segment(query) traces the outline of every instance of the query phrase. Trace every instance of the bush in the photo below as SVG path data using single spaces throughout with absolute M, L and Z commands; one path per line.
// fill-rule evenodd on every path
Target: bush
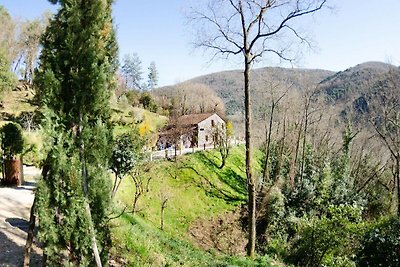
M 375 224 L 363 237 L 361 242 L 362 244 L 362 248 L 357 256 L 357 261 L 359 266 L 382 266 L 389 267 L 400 266 L 400 217 L 394 217 L 386 218 Z
M 23 136 L 22 135 L 22 131 L 19 125 L 12 123 L 8 123 L 1 128 L 1 136 L 2 148 L 5 158 L 11 159 L 17 155 L 18 154 L 22 153 L 24 144 Z
M 319 219 L 303 219 L 299 227 L 298 236 L 292 246 L 290 253 L 289 260 L 297 266 L 355 266 L 352 258 L 358 248 L 358 242 L 360 234 L 362 230 L 361 223 L 361 217 L 362 209 L 356 206 L 348 205 L 341 205 L 337 206 L 329 206 L 327 215 Z
M 152 97 L 149 93 L 142 93 L 142 94 L 139 99 L 139 102 L 143 107 L 145 109 L 155 113 L 157 110 L 158 109 L 157 105 Z
M 126 97 L 126 98 L 129 104 L 135 107 L 139 105 L 140 92 L 136 90 L 131 90 L 125 93 Z

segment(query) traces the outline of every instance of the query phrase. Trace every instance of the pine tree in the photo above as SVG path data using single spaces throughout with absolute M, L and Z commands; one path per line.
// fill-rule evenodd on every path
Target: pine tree
M 111 15 L 112 0 L 51 0 L 50 2 L 60 5 L 59 11 L 51 21 L 42 39 L 43 49 L 40 60 L 40 66 L 35 79 L 38 88 L 37 97 L 45 118 L 43 122 L 48 150 L 48 154 L 43 166 L 43 178 L 39 184 L 35 200 L 39 222 L 39 237 L 44 245 L 44 255 L 45 265 L 56 266 L 71 263 L 78 266 L 99 266 L 107 262 L 110 237 L 106 214 L 111 198 L 111 182 L 107 169 L 111 151 L 111 136 L 109 98 L 115 83 L 114 76 L 117 66 L 116 58 L 117 48 Z
M 131 89 L 142 90 L 143 88 L 142 83 L 141 85 L 143 71 L 142 70 L 142 62 L 137 53 L 134 53 L 130 55 L 128 54 L 124 55 L 123 62 L 122 61 L 121 71 L 125 79 L 125 84 L 127 88 Z
M 148 77 L 148 85 L 149 89 L 154 89 L 158 84 L 158 71 L 156 67 L 156 65 L 154 61 L 153 60 L 150 64 L 150 66 L 148 68 L 149 72 Z

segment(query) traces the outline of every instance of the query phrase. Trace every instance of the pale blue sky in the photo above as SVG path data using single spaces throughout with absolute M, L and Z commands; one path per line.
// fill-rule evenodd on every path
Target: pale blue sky
M 325 10 L 302 22 L 312 36 L 317 48 L 311 51 L 305 51 L 297 67 L 326 69 L 338 71 L 366 61 L 379 61 L 390 62 L 396 65 L 400 65 L 400 0 L 383 0 L 378 2 L 370 0 L 330 0 L 330 5 L 335 7 L 334 11 Z M 136 52 L 142 60 L 145 72 L 151 61 L 155 61 L 159 72 L 161 86 L 172 84 L 205 74 L 223 70 L 241 68 L 237 61 L 221 61 L 209 63 L 210 57 L 201 51 L 195 51 L 191 45 L 191 38 L 183 16 L 183 10 L 188 1 L 184 0 L 116 0 L 113 13 L 116 25 L 120 51 L 120 55 Z M 46 10 L 56 10 L 47 0 L 27 0 L 23 1 L 9 0 L 0 0 L 0 4 L 4 5 L 14 17 L 27 18 L 33 18 L 38 16 Z M 259 63 L 258 67 L 278 64 L 267 60 Z

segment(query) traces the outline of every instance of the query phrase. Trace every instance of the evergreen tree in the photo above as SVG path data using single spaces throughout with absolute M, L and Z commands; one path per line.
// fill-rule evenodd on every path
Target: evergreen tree
M 43 166 L 43 178 L 39 184 L 35 202 L 40 223 L 39 228 L 39 237 L 44 245 L 44 256 L 45 264 L 52 266 L 64 265 L 68 263 L 78 266 L 98 266 L 107 262 L 110 237 L 106 214 L 111 198 L 111 184 L 107 169 L 111 152 L 111 129 L 109 121 L 110 114 L 109 101 L 110 93 L 115 84 L 114 75 L 117 67 L 116 56 L 117 49 L 111 15 L 112 0 L 51 0 L 50 2 L 60 5 L 58 12 L 51 21 L 42 39 L 43 49 L 40 59 L 40 67 L 36 75 L 35 82 L 38 88 L 37 97 L 45 118 L 42 125 L 45 130 L 48 154 Z
M 154 61 L 153 60 L 150 64 L 149 69 L 148 67 L 149 72 L 148 77 L 148 85 L 149 89 L 154 89 L 158 84 L 158 71 L 156 67 L 156 65 Z
M 121 71 L 125 79 L 125 82 L 127 89 L 134 89 L 141 90 L 143 86 L 142 84 L 141 84 L 143 71 L 142 70 L 142 62 L 139 57 L 137 53 L 133 53 L 132 55 L 126 54 L 123 59 L 123 64 L 121 67 Z

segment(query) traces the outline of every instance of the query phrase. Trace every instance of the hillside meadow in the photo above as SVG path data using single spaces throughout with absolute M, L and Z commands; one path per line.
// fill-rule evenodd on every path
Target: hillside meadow
M 254 262 L 245 257 L 243 248 L 236 256 L 228 254 L 213 247 L 207 250 L 201 249 L 201 240 L 197 240 L 190 232 L 193 225 L 202 220 L 209 221 L 217 217 L 223 220 L 225 216 L 239 210 L 246 200 L 246 195 L 244 165 L 244 148 L 240 146 L 233 149 L 231 154 L 228 158 L 226 165 L 222 170 L 217 167 L 220 161 L 217 151 L 202 151 L 180 157 L 175 161 L 160 161 L 150 162 L 141 178 L 144 183 L 148 183 L 148 187 L 138 201 L 137 210 L 133 214 L 132 207 L 136 186 L 131 177 L 127 176 L 123 180 L 116 197 L 117 211 L 125 210 L 124 214 L 114 221 L 112 226 L 114 248 L 113 254 L 129 266 L 273 266 L 271 259 L 267 256 L 257 258 Z M 162 199 L 168 199 L 165 209 L 164 230 L 160 229 Z M 212 229 L 218 228 L 218 219 L 216 225 L 210 226 L 210 232 L 204 235 L 212 236 Z M 238 242 L 233 235 L 227 242 Z M 243 239 L 243 232 L 239 237 Z M 202 231 L 208 231 L 205 227 Z

